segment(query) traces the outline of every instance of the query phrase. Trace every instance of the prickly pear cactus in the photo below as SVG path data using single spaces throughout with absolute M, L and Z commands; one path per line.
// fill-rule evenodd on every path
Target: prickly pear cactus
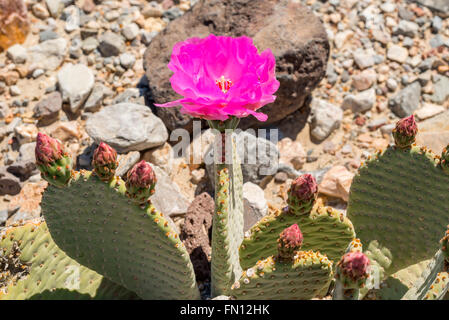
M 324 288 L 328 288 L 332 277 L 332 263 L 326 256 L 314 251 L 300 251 L 303 241 L 303 236 L 301 231 L 297 224 L 294 224 L 289 227 L 284 229 L 280 234 L 277 241 L 277 254 L 268 258 L 257 262 L 255 266 L 246 270 L 243 274 L 240 280 L 233 285 L 232 295 L 236 298 L 241 299 L 266 299 L 270 300 L 285 299 L 293 300 L 298 299 L 311 299 L 321 293 Z
M 90 172 L 85 171 L 75 176 L 66 188 L 48 187 L 42 198 L 42 210 L 54 240 L 67 254 L 81 263 L 134 292 L 144 299 L 198 299 L 199 294 L 189 256 L 178 236 L 161 213 L 157 211 L 151 203 L 142 208 L 125 196 L 126 190 L 125 183 L 118 177 L 113 178 L 109 183 L 105 183 Z
M 309 251 L 309 250 L 318 251 L 324 254 L 332 261 L 338 261 L 345 252 L 348 245 L 355 237 L 355 233 L 351 222 L 340 212 L 329 207 L 315 207 L 310 213 L 306 214 L 297 215 L 285 209 L 274 214 L 264 217 L 249 230 L 249 234 L 244 239 L 240 247 L 240 260 L 242 268 L 246 269 L 252 266 L 260 259 L 266 258 L 276 253 L 276 240 L 280 232 L 289 225 L 297 223 L 300 228 L 304 237 L 304 241 L 302 246 L 302 250 Z
M 211 122 L 211 126 L 217 130 L 214 146 L 215 193 L 215 210 L 213 218 L 212 237 L 211 273 L 212 295 L 227 295 L 233 283 L 240 278 L 242 270 L 239 261 L 238 248 L 243 238 L 243 205 L 242 192 L 243 178 L 239 159 L 236 151 L 235 140 L 232 130 L 236 127 L 237 123 L 234 118 L 230 121 L 224 122 Z
M 35 220 L 25 223 L 24 225 L 6 228 L 0 236 L 0 299 L 10 300 L 29 299 L 137 299 L 136 295 L 128 290 L 112 282 L 93 271 L 81 265 L 61 251 L 52 239 L 45 223 L 40 220 Z
M 358 236 L 365 245 L 365 252 L 373 264 L 378 265 L 387 276 L 409 266 L 431 258 L 438 248 L 438 241 L 449 220 L 449 175 L 444 172 L 439 164 L 439 158 L 423 147 L 409 146 L 413 140 L 417 130 L 412 130 L 416 125 L 413 118 L 407 118 L 406 121 L 400 121 L 396 127 L 395 140 L 399 146 L 390 146 L 384 151 L 376 154 L 364 164 L 360 168 L 352 183 L 349 198 L 347 213 L 354 225 Z M 413 127 L 409 130 L 403 126 Z

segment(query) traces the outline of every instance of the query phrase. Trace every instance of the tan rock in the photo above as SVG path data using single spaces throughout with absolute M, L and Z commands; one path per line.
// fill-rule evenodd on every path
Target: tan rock
M 319 192 L 325 194 L 329 196 L 340 198 L 344 200 L 344 201 L 348 201 L 349 197 L 349 192 L 352 181 L 354 174 L 350 172 L 343 166 L 335 166 L 328 171 L 324 176 L 322 181 L 319 186 Z
M 59 121 L 47 127 L 43 130 L 47 134 L 54 138 L 58 139 L 62 142 L 65 142 L 74 139 L 78 140 L 81 136 L 81 132 L 79 126 L 79 125 L 76 121 L 72 121 L 64 122 Z
M 168 173 L 170 173 L 173 165 L 173 151 L 171 146 L 169 143 L 165 142 L 162 146 L 155 148 L 150 149 L 143 154 L 143 159 L 162 168 L 162 169 Z
M 43 193 L 48 184 L 44 179 L 36 183 L 29 183 L 25 184 L 21 191 L 18 195 L 12 197 L 8 205 L 8 210 L 13 210 L 16 208 L 20 207 L 19 212 L 26 212 L 29 219 L 40 217 L 41 209 L 40 205 Z M 9 218 L 11 219 L 6 222 L 7 226 L 11 224 L 17 220 Z
M 190 169 L 193 170 L 199 168 L 202 163 L 204 163 L 204 159 L 209 148 L 214 141 L 215 137 L 213 131 L 209 129 L 203 132 L 193 140 L 189 147 L 187 151 L 186 160 L 189 164 Z
M 293 141 L 289 137 L 284 138 L 277 143 L 278 149 L 279 149 L 280 157 L 279 161 L 286 164 L 290 164 L 297 170 L 301 169 L 306 162 L 306 153 L 303 147 L 299 141 Z

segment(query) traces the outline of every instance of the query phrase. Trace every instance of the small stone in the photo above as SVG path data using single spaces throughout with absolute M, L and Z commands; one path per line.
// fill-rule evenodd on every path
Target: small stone
M 41 4 L 37 3 L 32 6 L 32 10 L 31 10 L 36 17 L 43 20 L 47 19 L 49 17 L 49 13 L 48 10 Z
M 431 101 L 438 104 L 442 104 L 449 99 L 449 77 L 443 76 L 439 76 L 439 75 L 434 78 L 434 94 L 430 97 Z
M 31 47 L 28 51 L 28 59 L 30 63 L 36 66 L 45 70 L 56 70 L 60 66 L 64 59 L 67 51 L 67 41 L 63 38 L 57 38 L 59 39 L 48 40 L 43 42 L 38 45 Z
M 376 94 L 374 89 L 369 89 L 359 93 L 355 95 L 350 94 L 345 97 L 341 106 L 343 110 L 351 109 L 353 113 L 362 113 L 367 111 L 371 109 L 374 105 L 376 101 Z
M 376 72 L 372 69 L 368 69 L 363 71 L 359 74 L 353 76 L 352 86 L 359 91 L 363 91 L 369 88 L 373 85 L 377 78 Z
M 3 119 L 7 117 L 11 114 L 11 111 L 7 104 L 4 102 L 0 102 L 0 119 Z
M 116 170 L 116 176 L 125 177 L 126 173 L 140 160 L 140 152 L 136 151 L 131 151 L 126 154 L 122 154 L 118 155 L 118 166 Z
M 281 156 L 279 160 L 281 163 L 290 164 L 297 170 L 301 169 L 306 162 L 306 153 L 303 147 L 299 141 L 294 141 L 287 137 L 279 141 L 277 145 Z
M 149 45 L 154 37 L 159 33 L 156 31 L 148 32 L 146 31 L 141 34 L 141 42 L 145 45 Z
M 345 30 L 345 31 L 337 33 L 337 34 L 334 39 L 334 43 L 337 49 L 341 49 L 344 45 L 354 34 L 354 32 L 350 30 Z
M 19 44 L 16 44 L 8 48 L 7 53 L 8 58 L 12 60 L 14 64 L 22 64 L 26 62 L 27 58 L 27 51 L 23 46 Z
M 328 137 L 333 131 L 339 127 L 343 117 L 343 113 L 340 108 L 323 100 L 313 99 L 311 105 L 311 135 L 316 139 L 321 141 Z
M 40 68 L 36 69 L 32 72 L 32 75 L 33 79 L 36 79 L 43 75 L 46 72 L 42 69 L 38 69 Z
M 125 38 L 125 39 L 130 41 L 136 38 L 139 32 L 139 27 L 134 23 L 130 23 L 123 28 L 121 33 Z
M 373 55 L 367 53 L 363 51 L 359 51 L 359 50 L 355 52 L 354 51 L 353 57 L 355 62 L 359 68 L 363 70 L 364 69 L 371 67 L 375 64 Z
M 389 100 L 389 106 L 395 115 L 401 118 L 409 116 L 419 107 L 420 100 L 421 86 L 418 81 L 416 81 L 406 87 L 399 92 L 394 97 Z
M 400 62 L 398 63 L 403 63 L 407 60 L 408 56 L 408 50 L 398 45 L 393 45 L 389 47 L 387 53 L 387 58 L 393 61 Z
M 278 183 L 282 183 L 286 182 L 288 178 L 288 174 L 284 172 L 281 171 L 281 172 L 276 173 L 275 177 L 274 178 L 275 182 Z
M 126 69 L 132 68 L 134 66 L 136 59 L 134 55 L 130 53 L 124 53 L 120 55 L 120 65 Z
M 192 183 L 196 184 L 200 183 L 203 178 L 205 177 L 206 173 L 205 169 L 201 168 L 200 169 L 194 170 L 191 173 L 192 178 L 191 179 Z
M 38 131 L 37 127 L 33 124 L 23 124 L 14 128 L 15 135 L 20 145 L 27 143 L 29 143 L 35 141 L 37 136 Z
M 21 189 L 21 186 L 20 179 L 12 174 L 6 171 L 6 167 L 0 167 L 0 196 L 7 195 L 15 195 L 19 193 Z
M 45 0 L 48 10 L 51 16 L 56 19 L 57 18 L 58 18 L 64 6 L 64 4 L 59 0 Z
M 164 11 L 161 5 L 154 1 L 153 1 L 146 5 L 142 11 L 142 15 L 147 19 L 148 18 L 158 18 L 162 17 Z
M 386 82 L 386 84 L 387 88 L 391 91 L 395 91 L 397 89 L 398 85 L 397 81 L 395 79 L 391 78 L 389 78 Z
M 125 44 L 122 37 L 112 32 L 108 31 L 106 32 L 100 36 L 100 42 L 99 49 L 103 57 L 107 57 L 116 56 L 125 51 Z
M 59 34 L 51 30 L 45 30 L 39 33 L 39 42 L 41 43 L 48 40 L 52 40 L 57 39 L 60 37 Z
M 248 230 L 256 223 L 265 216 L 267 215 L 268 211 L 268 207 L 267 202 L 264 195 L 264 191 L 257 185 L 251 182 L 247 182 L 243 184 L 243 202 L 244 208 L 243 212 L 244 218 L 244 224 L 243 231 L 245 232 Z
M 58 73 L 58 81 L 63 100 L 68 102 L 72 113 L 76 113 L 81 108 L 91 92 L 94 85 L 94 76 L 91 70 L 86 66 L 82 64 L 73 65 L 69 63 L 65 65 Z
M 446 109 L 442 106 L 428 103 L 424 103 L 423 106 L 415 111 L 415 114 L 419 120 L 422 120 L 430 118 L 436 115 L 445 111 Z
M 401 20 L 398 25 L 396 30 L 395 30 L 393 34 L 406 36 L 412 38 L 416 35 L 419 29 L 419 26 L 415 23 L 411 21 L 403 20 Z
M 183 11 L 179 8 L 175 6 L 172 7 L 164 12 L 163 15 L 164 18 L 166 18 L 171 21 L 176 19 L 177 18 L 183 15 Z
M 120 15 L 119 11 L 115 10 L 112 10 L 105 13 L 104 18 L 109 22 L 116 20 L 120 17 Z
M 350 172 L 343 166 L 335 166 L 325 173 L 324 177 L 319 186 L 319 192 L 330 196 L 340 198 L 345 201 L 349 201 L 349 192 L 352 181 L 354 174 Z
M 68 34 L 74 31 L 79 29 L 80 25 L 80 13 L 78 7 L 74 6 L 68 6 L 64 11 L 67 17 L 66 19 L 65 30 Z
M 20 146 L 18 158 L 7 168 L 7 171 L 13 174 L 18 177 L 19 177 L 20 181 L 24 181 L 28 179 L 33 175 L 38 173 L 37 166 L 36 168 L 35 149 L 36 143 L 26 143 Z
M 108 88 L 102 84 L 97 84 L 93 87 L 92 91 L 84 105 L 84 110 L 87 112 L 97 112 L 101 107 L 104 98 L 113 94 L 112 90 Z
M 172 148 L 169 143 L 165 142 L 164 144 L 156 148 L 151 149 L 147 151 L 143 154 L 143 159 L 149 162 L 158 166 L 168 173 L 170 174 L 173 166 L 174 157 Z
M 14 85 L 10 87 L 10 92 L 11 96 L 17 96 L 21 95 L 21 91 L 19 87 L 15 85 Z
M 57 121 L 59 113 L 62 107 L 62 98 L 60 92 L 54 92 L 49 95 L 39 102 L 38 102 L 34 108 L 34 114 L 33 116 L 39 120 L 39 124 L 45 126 Z
M 82 49 L 85 54 L 88 54 L 95 50 L 98 46 L 99 44 L 96 38 L 92 37 L 90 37 L 82 41 Z
M 443 20 L 437 15 L 435 15 L 432 20 L 432 32 L 437 33 L 442 29 L 443 25 Z

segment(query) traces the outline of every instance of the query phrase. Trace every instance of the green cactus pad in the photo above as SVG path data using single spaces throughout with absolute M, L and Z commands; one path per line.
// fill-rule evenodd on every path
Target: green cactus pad
M 8 265 L 8 272 L 4 273 L 3 281 L 0 281 L 0 300 L 38 299 L 137 299 L 135 294 L 103 277 L 95 272 L 81 265 L 69 257 L 59 249 L 52 239 L 45 223 L 37 219 L 20 226 L 7 228 L 1 235 L 0 248 L 3 257 L 10 257 L 15 256 L 14 266 Z
M 232 296 L 238 299 L 267 300 L 306 300 L 314 298 L 321 292 L 323 288 L 328 287 L 332 277 L 332 262 L 328 260 L 326 256 L 317 252 L 309 251 L 298 251 L 294 261 L 292 262 L 284 262 L 278 261 L 277 257 L 272 256 L 260 261 L 253 267 L 245 271 L 239 281 L 233 285 Z
M 213 218 L 212 241 L 211 271 L 212 287 L 212 295 L 228 295 L 230 288 L 234 282 L 240 278 L 242 270 L 239 261 L 239 254 L 238 249 L 243 237 L 243 213 L 242 186 L 243 182 L 242 173 L 238 156 L 236 152 L 235 142 L 232 138 L 232 164 L 214 164 L 216 172 L 215 179 L 215 210 Z
M 372 262 L 382 267 L 387 276 L 411 265 L 431 258 L 438 248 L 438 242 L 449 220 L 449 176 L 443 172 L 433 154 L 423 148 L 413 147 L 409 149 L 401 149 L 394 147 L 390 147 L 382 153 L 378 154 L 360 168 L 351 185 L 347 214 L 355 226 L 357 235 L 366 246 L 365 252 Z
M 263 259 L 276 254 L 277 250 L 277 239 L 282 231 L 287 227 L 293 224 L 297 223 L 304 237 L 301 249 L 318 251 L 326 255 L 331 261 L 338 262 L 355 236 L 354 229 L 351 222 L 340 212 L 329 207 L 318 207 L 313 209 L 309 215 L 297 215 L 293 214 L 286 209 L 278 211 L 275 214 L 267 216 L 262 219 L 249 230 L 249 234 L 243 241 L 240 247 L 240 262 L 243 269 L 246 269 L 254 265 L 259 259 Z
M 143 210 L 124 195 L 126 191 L 125 184 L 120 178 L 113 179 L 107 184 L 89 172 L 84 172 L 73 179 L 67 188 L 59 188 L 49 187 L 43 195 L 42 210 L 53 238 L 60 248 L 77 261 L 134 292 L 144 299 L 195 299 L 200 297 L 196 283 L 192 265 L 188 254 L 177 234 L 170 226 L 167 220 L 150 204 Z

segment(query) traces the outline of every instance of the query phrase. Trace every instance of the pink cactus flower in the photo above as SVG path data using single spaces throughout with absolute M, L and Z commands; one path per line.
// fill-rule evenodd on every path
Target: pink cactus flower
M 57 140 L 50 137 L 40 132 L 37 135 L 35 152 L 36 162 L 40 165 L 48 165 L 60 159 L 64 155 L 63 148 Z
M 181 105 L 181 112 L 197 117 L 209 120 L 225 120 L 232 116 L 240 118 L 252 115 L 261 121 L 265 121 L 268 115 L 256 111 L 265 105 L 274 102 L 276 98 L 273 94 L 277 91 L 279 84 L 275 76 L 275 58 L 270 49 L 266 50 L 259 54 L 251 39 L 244 36 L 236 38 L 224 36 L 216 36 L 212 34 L 205 38 L 191 38 L 174 46 L 168 68 L 174 72 L 170 80 L 174 90 L 184 98 L 163 104 L 155 104 L 159 107 L 171 107 Z

